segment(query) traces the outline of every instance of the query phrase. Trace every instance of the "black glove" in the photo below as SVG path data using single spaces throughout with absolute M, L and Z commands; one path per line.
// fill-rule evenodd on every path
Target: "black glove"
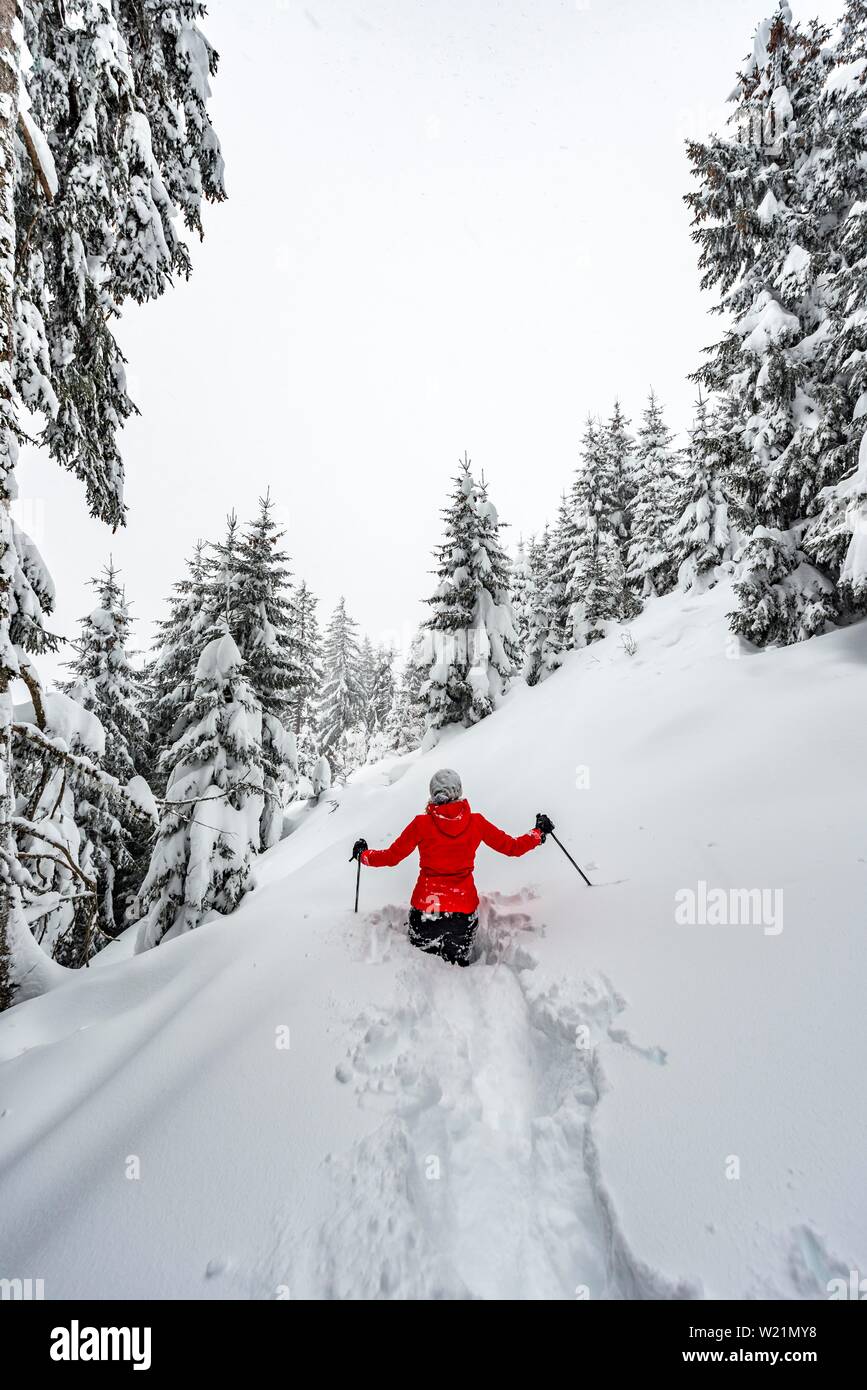
M 361 854 L 369 848 L 366 840 L 360 837 L 354 844 L 350 861 L 360 858 Z
M 536 817 L 535 826 L 541 833 L 541 841 L 544 843 L 548 834 L 552 834 L 555 828 L 553 823 L 547 815 L 543 813 L 538 813 Z

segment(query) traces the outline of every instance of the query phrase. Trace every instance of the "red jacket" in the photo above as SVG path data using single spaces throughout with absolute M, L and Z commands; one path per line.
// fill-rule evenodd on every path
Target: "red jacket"
M 480 903 L 472 875 L 476 851 L 481 842 L 503 855 L 520 856 L 535 848 L 542 840 L 538 830 L 513 838 L 470 809 L 468 801 L 462 800 L 439 805 L 429 804 L 424 814 L 415 817 L 390 847 L 384 850 L 364 850 L 361 856 L 362 863 L 374 867 L 390 867 L 398 864 L 415 849 L 419 849 L 420 871 L 410 904 L 421 911 L 444 913 L 456 912 L 471 914 Z

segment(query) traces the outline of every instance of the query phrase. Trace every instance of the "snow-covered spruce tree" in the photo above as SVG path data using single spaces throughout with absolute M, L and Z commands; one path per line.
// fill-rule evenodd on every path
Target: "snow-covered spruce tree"
M 627 576 L 629 549 L 632 537 L 634 506 L 639 486 L 635 453 L 636 445 L 630 430 L 630 422 L 623 413 L 620 402 L 616 398 L 612 413 L 602 430 L 603 445 L 608 456 L 607 469 L 614 482 L 615 509 L 610 515 L 610 520 L 619 538 L 621 562 L 624 582 L 620 614 L 622 620 L 632 619 L 641 611 L 641 602 L 630 585 Z
M 732 555 L 732 535 L 716 434 L 710 427 L 707 401 L 699 397 L 686 455 L 686 473 L 677 490 L 675 510 L 676 519 L 671 529 L 669 543 L 678 571 L 678 582 L 684 590 L 709 587 L 713 583 L 715 568 Z
M 760 645 L 788 645 L 825 632 L 839 617 L 839 596 L 835 585 L 809 562 L 799 542 L 803 535 L 803 527 L 781 528 L 757 526 L 737 556 L 739 581 L 734 585 L 740 607 L 728 615 L 732 631 Z
M 295 738 L 299 780 L 296 786 L 295 796 L 302 798 L 309 794 L 309 789 L 306 784 L 312 780 L 313 771 L 320 757 L 318 736 L 315 725 L 305 723 Z
M 27 362 L 26 403 L 45 412 L 44 440 L 53 457 L 85 480 L 92 512 L 116 523 L 123 516 L 122 467 L 117 441 L 118 430 L 134 408 L 127 394 L 122 355 L 112 332 L 112 320 L 127 298 L 140 302 L 160 296 L 176 276 L 190 274 L 190 257 L 175 220 L 179 210 L 188 228 L 201 234 L 201 203 L 224 198 L 222 155 L 208 116 L 209 82 L 218 58 L 196 26 L 204 7 L 192 0 L 118 0 L 110 5 L 98 0 L 24 0 L 24 37 L 32 62 L 27 74 L 31 120 L 41 133 L 50 166 L 46 171 L 23 157 L 17 193 L 19 313 L 49 370 L 40 382 Z M 47 207 L 46 185 L 55 191 Z
M 667 593 L 676 583 L 676 568 L 669 544 L 669 534 L 674 519 L 676 480 L 674 468 L 672 435 L 665 423 L 661 404 L 652 390 L 637 435 L 635 458 L 638 487 L 632 510 L 632 532 L 629 546 L 627 578 L 642 599 Z
M 755 524 L 754 503 L 738 485 L 745 455 L 742 445 L 742 423 L 739 405 L 732 392 L 726 392 L 716 397 L 709 407 L 708 447 L 714 451 L 728 504 L 729 518 L 732 528 L 733 554 L 737 553 L 741 544 L 747 539 Z
M 528 658 L 532 641 L 531 636 L 538 608 L 538 597 L 536 587 L 536 577 L 529 554 L 535 542 L 532 536 L 526 545 L 522 538 L 518 544 L 511 566 L 511 592 L 516 631 L 521 657 L 521 672 L 527 676 Z
M 18 859 L 27 871 L 20 891 L 23 912 L 44 955 L 67 967 L 82 967 L 115 930 L 112 896 L 115 866 L 126 867 L 130 846 L 146 846 L 155 828 L 155 809 L 145 784 L 137 778 L 125 789 L 103 769 L 106 736 L 99 720 L 63 691 L 44 691 L 33 668 L 22 655 L 20 671 L 31 696 L 29 703 L 17 707 L 13 732 L 16 766 L 16 802 L 13 822 Z
M 72 895 L 64 882 L 59 888 L 45 888 L 45 857 L 37 865 L 30 847 L 43 850 L 49 837 L 54 851 L 55 828 L 40 824 L 45 818 L 32 792 L 51 781 L 52 771 L 65 756 L 46 735 L 41 686 L 29 655 L 56 648 L 57 643 L 43 625 L 54 606 L 53 585 L 37 549 L 13 519 L 10 508 L 18 493 L 15 473 L 21 432 L 20 407 L 29 405 L 36 386 L 50 371 L 45 346 L 19 304 L 19 248 L 23 232 L 17 198 L 22 161 L 34 179 L 40 174 L 39 195 L 49 204 L 56 190 L 49 157 L 40 151 L 45 141 L 25 110 L 28 98 L 21 81 L 22 68 L 20 6 L 13 0 L 0 0 L 0 1010 L 47 987 L 53 975 L 48 956 L 35 941 L 29 926 L 48 914 L 34 910 L 34 898 L 50 893 L 50 911 L 78 911 L 83 919 L 92 920 L 95 899 L 92 882 L 79 873 L 78 886 Z M 12 689 L 14 680 L 23 679 L 33 697 L 32 721 L 14 721 Z M 32 807 L 40 822 L 26 822 L 25 812 Z
M 171 767 L 156 843 L 140 897 L 141 919 L 136 950 L 142 951 L 197 927 L 208 912 L 231 913 L 250 886 L 251 865 L 258 849 L 263 802 L 262 711 L 245 675 L 243 658 L 231 634 L 217 625 L 199 657 L 191 697 L 179 713 L 177 738 L 164 760 Z
M 234 554 L 235 573 L 229 608 L 229 628 L 245 662 L 246 676 L 262 711 L 262 751 L 265 799 L 260 830 L 260 848 L 265 851 L 278 841 L 282 832 L 282 807 L 294 792 L 298 769 L 293 720 L 293 701 L 303 679 L 299 647 L 294 632 L 294 602 L 287 554 L 280 548 L 284 533 L 274 519 L 270 493 L 260 500 L 259 514 L 238 539 Z
M 743 552 L 739 578 L 734 587 L 741 606 L 729 616 L 733 632 L 760 646 L 783 645 L 807 639 L 823 631 L 834 615 L 836 602 L 832 582 L 798 557 L 799 551 L 791 533 L 757 526 Z
M 135 77 L 137 91 L 141 93 L 150 127 L 150 143 L 170 201 L 180 211 L 187 229 L 202 236 L 201 200 L 219 201 L 225 198 L 222 153 L 207 111 L 210 89 L 209 80 L 217 70 L 218 56 L 197 25 L 207 12 L 203 0 L 114 0 Z M 180 239 L 164 233 L 179 272 L 190 274 L 189 254 Z
M 184 578 L 176 583 L 168 604 L 169 615 L 158 622 L 153 657 L 148 667 L 145 711 L 149 738 L 149 756 L 147 762 L 147 781 L 160 796 L 164 793 L 167 771 L 160 759 L 175 742 L 174 730 L 180 714 L 191 699 L 196 666 L 211 626 L 208 604 L 205 545 L 200 539 L 188 561 Z
M 295 591 L 292 616 L 292 632 L 298 656 L 299 668 L 299 680 L 293 692 L 291 704 L 292 727 L 295 735 L 298 774 L 312 784 L 314 771 L 321 755 L 318 715 L 322 681 L 322 646 L 317 614 L 317 600 L 303 579 Z M 307 788 L 299 787 L 295 794 L 304 795 Z
M 570 649 L 579 648 L 604 636 L 607 622 L 619 619 L 624 609 L 625 580 L 621 555 L 621 543 L 624 538 L 618 479 L 602 425 L 591 417 L 587 421 L 583 438 L 581 460 L 574 479 L 570 496 L 572 519 L 572 547 L 569 554 L 565 593 L 569 604 L 567 643 Z
M 540 537 L 531 538 L 528 554 L 528 562 L 532 580 L 533 610 L 525 609 L 525 626 L 524 657 L 522 673 L 529 686 L 535 685 L 541 677 L 543 669 L 543 655 L 550 625 L 551 613 L 551 576 L 549 568 L 550 529 L 547 523 Z
M 103 781 L 95 774 L 105 752 L 105 736 L 98 720 L 63 692 L 44 692 L 39 690 L 30 708 L 18 713 L 16 834 L 19 859 L 27 866 L 29 878 L 23 897 L 25 915 L 41 949 L 60 964 L 73 968 L 85 965 L 115 929 L 111 897 L 114 865 L 124 865 L 128 857 L 123 828 L 102 795 Z M 66 753 L 64 760 L 47 761 L 40 741 Z M 95 771 L 93 779 L 77 775 L 89 766 Z
M 98 606 L 83 618 L 74 660 L 67 664 L 73 676 L 62 686 L 75 701 L 96 715 L 105 733 L 104 768 L 123 785 L 139 774 L 148 733 L 142 709 L 143 694 L 141 678 L 132 666 L 127 649 L 131 625 L 129 606 L 113 562 L 109 561 L 100 576 L 90 581 L 98 599 Z
M 310 778 L 312 790 L 312 800 L 314 804 L 318 803 L 322 797 L 332 788 L 332 776 L 331 767 L 327 756 L 321 754 L 311 769 Z
M 129 607 L 112 561 L 93 582 L 99 605 L 83 619 L 75 660 L 68 664 L 73 676 L 63 687 L 72 699 L 97 718 L 104 732 L 104 747 L 97 764 L 125 787 L 140 777 L 147 758 L 148 730 L 143 712 L 144 696 L 142 680 L 132 666 L 127 650 L 131 623 Z M 90 846 L 90 859 L 98 886 L 100 927 L 110 936 L 123 926 L 126 908 L 135 896 L 144 873 L 149 852 L 148 841 L 136 840 L 130 832 L 125 833 L 115 817 L 106 817 L 102 809 L 87 797 L 77 801 L 75 817 Z
M 424 628 L 419 628 L 399 673 L 395 678 L 393 698 L 384 725 L 385 751 L 402 754 L 413 751 L 421 745 L 425 734 L 426 706 L 422 691 L 426 681 L 429 663 L 425 656 L 429 648 L 429 635 Z
M 0 0 L 0 1010 L 10 1007 L 20 989 L 23 974 L 39 963 L 39 953 L 34 945 L 23 910 L 22 889 L 30 878 L 18 855 L 14 830 L 15 800 L 12 725 L 12 682 L 18 674 L 20 663 L 12 626 L 17 610 L 16 592 L 24 579 L 11 506 L 16 494 L 15 471 L 20 433 L 13 369 L 16 224 L 14 177 L 21 65 L 17 0 Z
M 867 287 L 867 3 L 863 0 L 849 0 L 843 15 L 834 65 L 827 76 L 820 106 L 823 138 L 827 149 L 822 182 L 815 191 L 835 213 L 832 236 L 837 258 L 832 264 L 827 295 L 831 318 L 830 331 L 821 341 L 818 357 L 823 368 L 822 415 L 822 488 L 813 502 L 802 548 L 836 582 L 838 596 L 846 614 L 862 614 L 867 606 L 867 575 L 864 542 L 864 464 L 860 451 L 867 421 Z
M 427 709 L 426 723 L 430 732 L 452 724 L 472 725 L 493 712 L 519 668 L 520 654 L 511 601 L 509 562 L 499 537 L 500 524 L 484 483 L 476 484 L 466 456 L 461 460 L 448 507 L 444 511 L 444 539 L 435 553 L 438 585 L 429 602 L 432 612 L 424 626 L 431 645 L 429 673 L 423 691 Z
M 320 733 L 320 750 L 327 756 L 334 774 L 344 779 L 354 768 L 353 756 L 358 753 L 351 733 L 363 718 L 364 694 L 361 683 L 359 638 L 357 624 L 346 612 L 345 599 L 341 596 L 327 627 L 323 644 L 323 678 L 317 720 Z
M 110 6 L 96 0 L 0 1 L 0 425 L 0 1008 L 47 985 L 49 973 L 23 918 L 22 893 L 31 891 L 28 872 L 16 849 L 11 683 L 21 673 L 24 654 L 39 650 L 42 614 L 49 611 L 50 583 L 35 549 L 11 521 L 19 406 L 38 415 L 33 428 L 53 457 L 84 481 L 90 513 L 114 526 L 123 520 L 122 470 L 116 435 L 133 408 L 126 392 L 123 359 L 111 328 L 126 299 L 158 295 L 170 283 L 172 271 L 188 271 L 173 223 L 174 208 L 164 189 L 171 188 L 189 226 L 198 226 L 202 200 L 222 198 L 222 160 L 205 108 L 216 58 L 197 29 L 200 6 L 135 0 Z M 42 741 L 52 767 L 61 755 L 49 740 Z M 26 65 L 26 91 L 19 80 Z
M 611 415 L 603 427 L 604 446 L 609 456 L 607 466 L 612 476 L 616 509 L 612 516 L 622 540 L 628 542 L 631 524 L 631 511 L 638 489 L 635 455 L 635 441 L 630 431 L 630 422 L 623 412 L 619 399 L 615 399 Z
M 722 291 L 718 309 L 734 321 L 695 376 L 703 385 L 730 398 L 740 420 L 739 448 L 729 451 L 728 471 L 740 511 L 752 515 L 756 541 L 745 549 L 740 614 L 731 618 L 734 631 L 767 635 L 767 641 L 790 642 L 820 630 L 817 603 L 829 621 L 836 605 L 821 576 L 808 564 L 801 544 L 808 514 L 827 480 L 830 438 L 823 413 L 825 337 L 829 326 L 828 285 L 837 263 L 834 241 L 840 209 L 828 201 L 833 187 L 827 179 L 827 147 L 819 114 L 823 86 L 832 61 L 828 30 L 814 21 L 804 29 L 793 23 L 789 5 L 783 2 L 756 32 L 753 52 L 735 90 L 731 135 L 687 147 L 699 188 L 686 196 L 694 214 L 693 237 L 699 246 L 703 287 Z M 785 604 L 778 600 L 785 579 Z
M 543 538 L 546 564 L 545 581 L 547 601 L 543 609 L 547 624 L 541 645 L 538 680 L 543 680 L 560 667 L 571 640 L 571 600 L 568 590 L 571 557 L 574 549 L 575 533 L 573 509 L 564 493 L 558 505 L 557 517 L 550 531 L 546 528 Z
M 225 532 L 222 540 L 209 543 L 204 553 L 204 565 L 206 577 L 205 590 L 206 594 L 205 607 L 211 621 L 221 620 L 228 631 L 231 627 L 233 606 L 239 579 L 240 563 L 241 527 L 237 513 L 233 510 L 227 515 Z
M 305 727 L 313 727 L 315 720 L 315 711 L 319 696 L 322 677 L 322 647 L 317 614 L 317 600 L 308 587 L 306 581 L 302 580 L 295 591 L 292 619 L 292 633 L 298 655 L 299 667 L 299 679 L 292 696 L 292 709 L 293 727 L 297 737 Z
M 824 495 L 820 494 L 821 511 L 809 530 L 805 544 L 810 554 L 820 562 L 836 576 L 836 594 L 848 614 L 861 614 L 867 606 L 867 432 L 862 436 L 857 467 Z
M 420 746 L 425 732 L 423 717 L 419 719 L 417 706 L 408 685 L 401 678 L 396 686 L 392 704 L 384 726 L 384 746 L 382 756 L 389 752 L 400 755 L 413 751 Z
M 367 761 L 376 761 L 387 749 L 387 742 L 384 738 L 384 727 L 393 703 L 395 692 L 395 678 L 394 671 L 395 653 L 393 649 L 381 644 L 374 646 L 369 637 L 365 637 L 361 645 L 359 670 L 360 684 L 363 698 L 362 721 L 367 741 Z

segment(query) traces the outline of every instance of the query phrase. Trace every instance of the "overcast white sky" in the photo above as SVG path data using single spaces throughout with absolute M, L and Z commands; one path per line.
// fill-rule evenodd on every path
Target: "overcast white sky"
M 22 471 L 21 517 L 42 548 L 60 593 L 55 630 L 75 636 L 76 618 L 93 606 L 86 582 L 112 553 L 124 576 L 142 645 L 196 538 L 218 536 L 230 507 L 247 517 L 268 485 L 280 505 L 295 572 L 317 592 L 324 621 L 341 591 L 364 630 L 405 643 L 419 619 L 449 479 L 464 448 L 486 476 L 510 538 L 541 528 L 570 478 L 585 414 L 608 411 L 616 392 L 634 420 L 652 382 L 678 432 L 687 426 L 695 388 L 685 379 L 718 329 L 701 294 L 683 195 L 690 185 L 682 140 L 721 127 L 738 68 L 770 0 L 306 0 L 213 0 L 205 29 L 222 56 L 212 108 L 227 162 L 228 203 L 206 210 L 206 240 L 193 248 L 194 275 L 157 303 L 129 312 L 121 327 L 133 394 L 143 414 L 124 432 L 129 527 L 116 536 L 88 518 L 77 482 L 28 452 Z M 813 0 L 808 10 L 795 2 L 796 15 L 836 20 L 843 0 Z

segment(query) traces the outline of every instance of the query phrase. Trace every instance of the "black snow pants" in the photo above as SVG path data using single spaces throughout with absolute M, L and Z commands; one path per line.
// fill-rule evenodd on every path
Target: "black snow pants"
M 448 913 L 427 913 L 415 908 L 410 908 L 408 934 L 411 944 L 426 952 L 436 954 L 453 964 L 467 966 L 471 963 L 474 938 L 478 923 L 478 914 Z

